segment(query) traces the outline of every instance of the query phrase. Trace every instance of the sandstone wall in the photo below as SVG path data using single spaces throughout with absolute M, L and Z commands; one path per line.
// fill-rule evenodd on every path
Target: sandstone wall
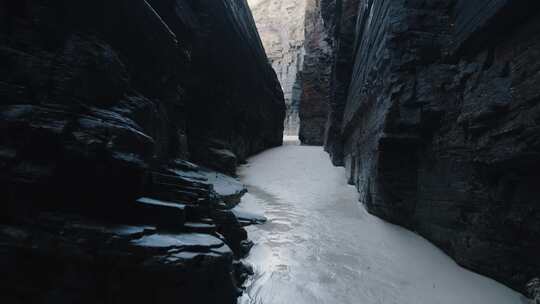
M 359 1 L 355 26 L 346 20 L 354 11 L 345 0 L 338 10 L 337 24 L 345 24 L 337 33 L 337 64 L 334 73 L 336 91 L 334 102 L 337 115 L 330 115 L 327 149 L 339 163 L 342 154 L 351 182 L 357 186 L 361 200 L 373 214 L 415 230 L 442 248 L 461 265 L 494 278 L 522 291 L 526 281 L 540 273 L 538 238 L 540 234 L 538 197 L 540 193 L 535 185 L 540 179 L 539 127 L 540 67 L 537 63 L 540 52 L 540 17 L 536 1 L 439 1 Z M 350 80 L 340 77 L 340 62 L 348 62 L 351 38 L 340 34 L 354 28 L 354 65 Z M 339 92 L 343 86 L 348 87 L 348 95 L 343 105 Z M 339 107 L 344 107 L 343 115 L 339 116 Z
M 306 6 L 306 0 L 249 0 L 248 2 L 252 11 L 268 57 L 279 79 L 284 92 L 285 100 L 287 107 L 287 112 L 285 122 L 285 134 L 290 135 L 297 135 L 299 130 L 299 119 L 298 115 L 301 90 L 301 82 L 300 73 L 303 67 L 304 47 L 303 49 L 305 33 L 304 33 Z

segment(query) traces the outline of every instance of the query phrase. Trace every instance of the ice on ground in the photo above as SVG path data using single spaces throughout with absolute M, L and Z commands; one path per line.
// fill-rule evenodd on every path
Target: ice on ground
M 244 210 L 241 208 L 237 207 L 233 209 L 232 210 L 232 211 L 238 219 L 238 220 L 242 222 L 246 222 L 248 224 L 261 224 L 267 221 L 266 217 L 262 215 L 257 213 Z
M 171 248 L 178 247 L 182 248 L 187 247 L 187 248 L 198 247 L 217 248 L 220 247 L 224 244 L 223 241 L 218 238 L 208 234 L 192 233 L 186 234 L 155 234 L 142 237 L 131 242 L 137 246 L 153 248 Z
M 208 229 L 215 228 L 217 227 L 213 224 L 206 223 L 192 222 L 187 222 L 183 224 L 185 225 L 184 226 L 188 228 L 204 228 Z
M 206 179 L 207 177 L 208 182 L 214 185 L 214 190 L 222 196 L 229 196 L 242 194 L 246 192 L 246 188 L 242 183 L 235 179 L 231 177 L 224 174 L 207 170 L 202 171 Z
M 211 184 L 213 185 L 215 191 L 220 195 L 225 197 L 232 196 L 241 195 L 245 193 L 246 189 L 244 185 L 236 179 L 227 175 L 217 172 L 206 169 L 201 167 L 196 171 L 189 171 L 171 170 L 176 174 L 182 177 L 187 178 L 195 179 L 196 181 Z
M 250 237 L 256 244 L 247 260 L 254 266 L 255 276 L 250 279 L 241 303 L 274 304 L 288 303 L 307 304 L 505 304 L 523 303 L 521 295 L 495 281 L 462 268 L 440 250 L 423 238 L 414 233 L 383 221 L 367 213 L 358 201 L 358 195 L 354 187 L 347 185 L 344 169 L 333 167 L 321 147 L 298 146 L 289 141 L 288 145 L 270 150 L 250 159 L 249 164 L 240 169 L 241 181 L 248 185 L 249 190 L 239 207 L 264 214 L 268 219 L 267 224 L 247 227 Z
M 185 209 L 185 205 L 183 204 L 178 203 L 166 202 L 159 200 L 154 199 L 145 197 L 141 198 L 139 198 L 136 202 L 141 204 L 148 205 L 152 205 L 156 206 L 174 208 L 181 209 Z

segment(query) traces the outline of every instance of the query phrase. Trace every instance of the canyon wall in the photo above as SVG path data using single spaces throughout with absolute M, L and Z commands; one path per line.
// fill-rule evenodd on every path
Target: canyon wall
M 243 227 L 250 220 L 237 218 L 230 209 L 245 191 L 242 187 L 214 187 L 216 179 L 232 183 L 227 177 L 189 162 L 194 162 L 234 175 L 235 165 L 254 153 L 281 144 L 285 106 L 278 80 L 266 57 L 246 0 L 98 0 L 56 1 L 25 0 L 17 1 L 1 0 L 0 5 L 0 181 L 4 208 L 0 218 L 0 266 L 6 279 L 0 288 L 0 302 L 5 303 L 235 303 L 241 284 L 249 270 L 233 260 L 246 254 L 250 245 Z
M 303 49 L 305 33 L 304 29 L 305 23 L 306 0 L 248 0 L 250 6 L 256 22 L 258 30 L 268 57 L 279 79 L 284 92 L 285 101 L 287 106 L 287 112 L 285 122 L 285 135 L 298 135 L 299 129 L 299 106 L 301 94 L 301 71 L 303 67 L 304 47 Z
M 326 93 L 332 96 L 326 131 L 326 146 L 335 164 L 345 164 L 350 182 L 358 188 L 361 201 L 371 213 L 416 231 L 443 249 L 461 265 L 523 291 L 526 281 L 540 274 L 538 239 L 540 235 L 539 175 L 540 163 L 540 17 L 537 1 L 488 0 L 380 1 L 341 1 L 325 14 L 335 14 L 335 45 L 331 51 L 337 54 L 331 63 L 333 84 Z M 304 92 L 310 91 L 310 85 L 304 85 Z
M 328 114 L 328 105 L 330 104 L 331 76 L 334 46 L 335 12 L 335 0 L 307 0 L 307 4 L 305 20 L 305 53 L 302 74 L 302 91 L 299 111 L 300 121 L 299 137 L 302 144 L 311 145 L 322 145 L 324 141 L 325 128 L 325 124 Z

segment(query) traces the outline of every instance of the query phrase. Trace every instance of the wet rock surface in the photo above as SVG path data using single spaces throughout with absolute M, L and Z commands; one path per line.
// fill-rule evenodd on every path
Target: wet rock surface
M 537 256 L 540 252 L 537 240 L 540 235 L 537 182 L 540 159 L 538 152 L 538 101 L 540 96 L 538 75 L 539 33 L 538 3 L 531 1 L 344 1 L 336 7 L 330 7 L 326 14 L 335 14 L 337 23 L 332 90 L 325 91 L 334 97 L 330 105 L 330 119 L 327 123 L 326 146 L 335 164 L 345 164 L 350 182 L 358 188 L 361 200 L 371 213 L 414 230 L 442 248 L 461 265 L 498 280 L 522 292 L 526 283 L 540 272 Z
M 285 107 L 279 83 L 267 60 L 247 5 L 244 1 L 125 0 L 103 1 L 24 1 L 0 1 L 0 184 L 4 209 L 0 216 L 0 262 L 4 279 L 0 287 L 0 303 L 236 303 L 245 273 L 235 260 L 245 256 L 252 245 L 247 239 L 244 220 L 240 221 L 231 210 L 247 190 L 237 181 L 214 170 L 234 175 L 237 164 L 249 155 L 281 143 Z

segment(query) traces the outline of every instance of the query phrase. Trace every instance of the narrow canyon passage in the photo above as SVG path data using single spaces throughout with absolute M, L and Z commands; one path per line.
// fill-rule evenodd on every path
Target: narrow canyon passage
M 397 303 L 401 304 L 470 303 L 522 303 L 519 294 L 494 281 L 461 268 L 442 252 L 418 235 L 369 215 L 357 201 L 357 193 L 353 186 L 347 186 L 344 169 L 333 167 L 321 147 L 300 146 L 290 141 L 282 147 L 272 149 L 252 158 L 240 171 L 241 180 L 248 186 L 249 191 L 238 208 L 243 211 L 262 213 L 269 219 L 265 225 L 248 227 L 249 236 L 256 244 L 247 260 L 254 266 L 255 275 L 248 281 L 246 293 L 240 302 L 244 304 L 278 304 L 285 303 L 306 304 L 323 303 L 346 304 Z
M 0 304 L 320 304 L 540 304 L 540 0 L 173 0 L 0 0 L 0 233 Z

